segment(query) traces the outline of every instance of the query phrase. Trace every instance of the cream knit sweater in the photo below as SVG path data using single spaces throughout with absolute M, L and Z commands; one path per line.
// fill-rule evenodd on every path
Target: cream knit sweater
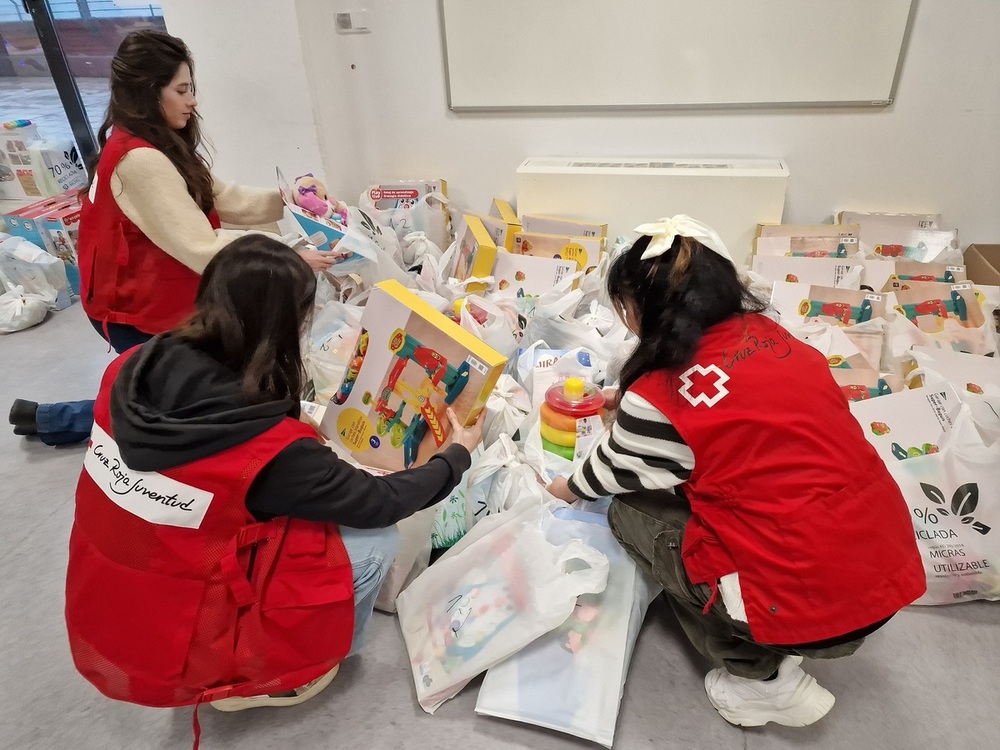
M 184 179 L 166 155 L 153 148 L 139 148 L 130 151 L 122 158 L 111 176 L 112 194 L 121 210 L 154 244 L 183 264 L 200 274 L 214 255 L 233 240 L 248 233 L 248 230 L 213 229 L 205 215 L 189 194 Z M 278 189 L 264 189 L 230 185 L 214 179 L 214 202 L 222 223 L 245 226 L 274 223 L 283 217 L 283 203 Z M 94 199 L 96 179 L 89 195 Z

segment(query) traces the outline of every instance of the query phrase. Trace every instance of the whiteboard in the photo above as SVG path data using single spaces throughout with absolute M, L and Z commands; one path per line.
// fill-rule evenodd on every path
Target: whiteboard
M 889 105 L 893 98 L 916 0 L 492 0 L 441 0 L 441 17 L 444 31 L 449 105 L 453 110 L 571 108 L 654 108 L 669 107 Z

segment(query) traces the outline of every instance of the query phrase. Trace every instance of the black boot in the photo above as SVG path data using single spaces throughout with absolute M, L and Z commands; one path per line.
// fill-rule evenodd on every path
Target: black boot
M 38 404 L 35 402 L 19 399 L 15 399 L 9 413 L 9 421 L 14 427 L 14 434 L 24 436 L 37 434 L 36 415 Z

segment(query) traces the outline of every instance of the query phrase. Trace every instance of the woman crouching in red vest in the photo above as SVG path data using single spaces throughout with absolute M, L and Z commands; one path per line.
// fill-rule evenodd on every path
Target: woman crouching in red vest
M 720 237 L 706 225 L 682 215 L 636 228 L 643 236 L 612 264 L 607 292 L 639 342 L 621 373 L 622 394 L 616 423 L 572 477 L 552 483 L 549 490 L 565 500 L 615 495 L 608 514 L 611 527 L 625 550 L 660 583 L 687 637 L 700 652 L 725 666 L 708 673 L 705 684 L 710 702 L 728 722 L 743 726 L 812 724 L 831 710 L 835 698 L 799 667 L 802 657 L 835 658 L 853 653 L 870 634 L 925 591 L 925 579 L 907 507 L 887 469 L 865 437 L 829 371 L 826 358 L 761 313 L 767 306 L 745 288 Z
M 348 652 L 356 651 L 398 540 L 394 523 L 446 497 L 470 464 L 470 452 L 479 442 L 483 423 L 464 429 L 454 420 L 451 441 L 425 465 L 380 478 L 346 464 L 320 442 L 314 429 L 297 420 L 304 375 L 299 342 L 312 307 L 317 282 L 305 260 L 277 240 L 254 234 L 234 241 L 209 263 L 199 285 L 193 316 L 185 324 L 119 356 L 105 373 L 95 408 L 95 426 L 78 485 L 67 577 L 66 618 L 73 659 L 79 672 L 110 698 L 165 708 L 208 701 L 221 710 L 296 704 L 313 696 L 329 683 Z

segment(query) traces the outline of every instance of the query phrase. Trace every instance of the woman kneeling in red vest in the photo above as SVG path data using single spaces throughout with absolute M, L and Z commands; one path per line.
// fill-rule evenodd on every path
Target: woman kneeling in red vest
M 305 261 L 281 242 L 253 234 L 226 246 L 207 266 L 198 289 L 195 313 L 185 324 L 121 355 L 106 371 L 95 407 L 95 426 L 78 485 L 67 578 L 66 619 L 73 658 L 79 672 L 110 698 L 164 708 L 208 701 L 221 710 L 296 704 L 313 696 L 327 685 L 348 653 L 356 650 L 397 544 L 396 522 L 446 497 L 470 464 L 470 452 L 480 440 L 483 422 L 466 429 L 454 422 L 450 442 L 423 466 L 380 478 L 346 464 L 320 442 L 314 429 L 298 420 L 304 373 L 299 344 L 315 298 L 316 278 Z

